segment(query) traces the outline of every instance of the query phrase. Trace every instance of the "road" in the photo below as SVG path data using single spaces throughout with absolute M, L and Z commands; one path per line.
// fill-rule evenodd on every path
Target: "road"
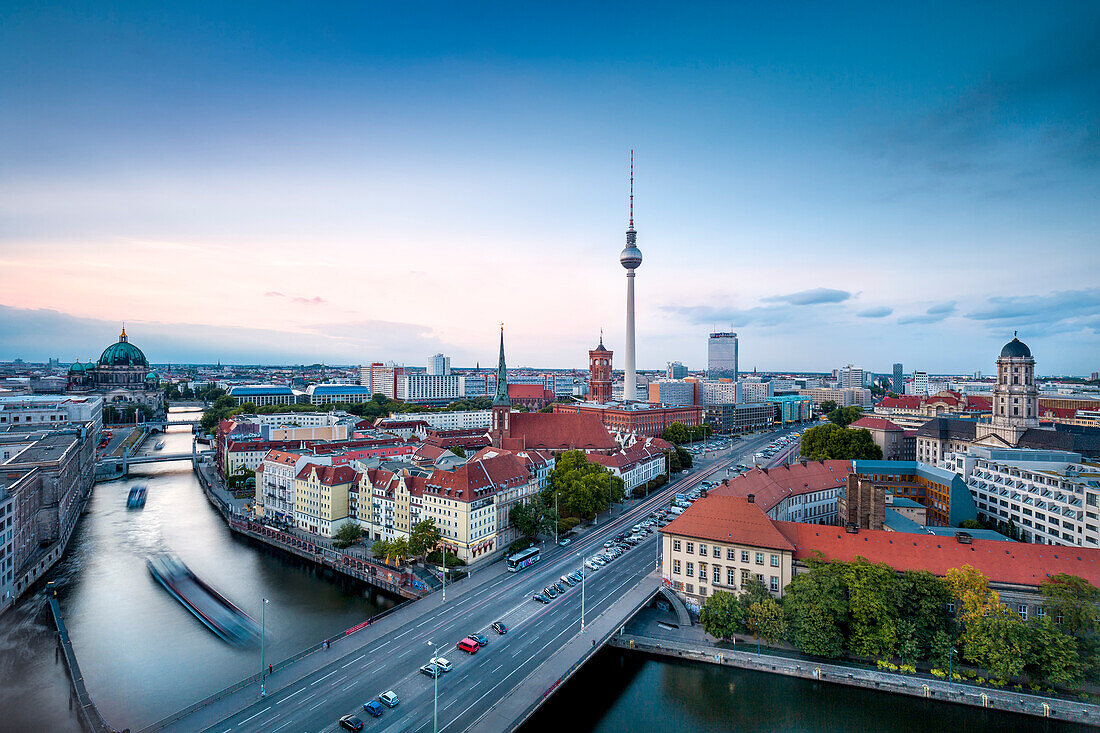
M 626 512 L 607 520 L 563 549 L 547 542 L 540 562 L 518 573 L 507 573 L 502 562 L 474 574 L 482 576 L 477 588 L 415 616 L 389 636 L 330 649 L 334 660 L 204 730 L 220 733 L 243 731 L 291 732 L 336 731 L 339 717 L 352 712 L 363 720 L 368 731 L 433 731 L 433 709 L 438 711 L 438 731 L 476 730 L 478 720 L 501 696 L 538 667 L 543 659 L 569 635 L 580 633 L 582 588 L 578 585 L 547 605 L 532 601 L 530 596 L 568 572 L 581 569 L 579 556 L 591 557 L 608 539 L 668 503 L 671 494 L 684 491 L 706 479 L 720 480 L 726 465 L 744 460 L 785 430 L 751 437 L 700 463 L 696 471 L 646 499 L 628 503 Z M 586 618 L 593 618 L 656 566 L 657 534 L 649 534 L 643 542 L 597 572 L 590 572 L 583 589 Z M 392 688 L 401 698 L 400 704 L 376 720 L 365 714 L 361 704 Z M 451 661 L 454 669 L 438 678 L 438 700 L 435 704 L 433 680 L 417 671 L 437 652 Z M 472 656 L 456 649 L 456 642 L 477 631 L 490 642 Z M 489 626 L 500 619 L 509 627 L 507 635 L 496 635 Z

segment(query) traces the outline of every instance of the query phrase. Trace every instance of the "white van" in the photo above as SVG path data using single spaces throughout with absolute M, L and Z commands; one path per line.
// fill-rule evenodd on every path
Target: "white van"
M 684 509 L 683 507 L 676 505 L 678 506 L 672 506 L 669 510 L 671 514 L 676 515 L 683 513 Z

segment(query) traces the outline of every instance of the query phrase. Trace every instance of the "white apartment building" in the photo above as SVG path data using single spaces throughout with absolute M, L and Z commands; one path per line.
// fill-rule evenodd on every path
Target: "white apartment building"
M 870 390 L 865 388 L 835 388 L 819 387 L 811 389 L 803 389 L 798 391 L 799 395 L 811 397 L 815 408 L 819 408 L 824 401 L 834 401 L 838 407 L 842 407 L 855 405 L 867 408 L 871 407 L 872 401 Z
M 417 413 L 402 413 L 380 420 L 378 427 L 384 430 L 387 422 L 396 422 L 400 423 L 422 421 L 432 429 L 441 430 L 484 428 L 488 430 L 491 426 L 491 410 L 471 410 L 465 411 L 429 412 Z
M 921 371 L 915 371 L 911 382 L 907 385 L 906 390 L 907 394 L 922 396 L 927 396 L 929 393 L 929 380 L 927 372 Z
M 765 382 L 761 380 L 753 379 L 745 379 L 740 382 L 741 399 L 738 402 L 751 403 L 756 403 L 765 402 L 768 397 L 774 396 L 773 388 L 771 382 Z
M 866 376 L 863 368 L 849 364 L 838 371 L 838 386 L 842 388 L 861 388 L 865 386 L 865 380 Z
M 372 394 L 381 394 L 390 399 L 394 399 L 396 395 L 397 376 L 404 374 L 404 368 L 397 366 L 392 362 L 386 363 L 377 362 L 360 367 L 360 385 L 368 389 Z
M 426 367 L 427 374 L 431 376 L 443 376 L 451 374 L 451 368 L 450 357 L 444 356 L 441 352 L 432 356 L 428 357 Z
M 408 373 L 397 376 L 396 389 L 396 399 L 402 400 L 408 403 L 445 403 L 455 401 L 464 396 L 464 377 L 457 375 L 432 375 L 421 373 Z
M 777 378 L 771 380 L 773 394 L 776 392 L 782 392 L 793 391 L 797 389 L 797 385 L 795 380 L 790 378 Z
M 329 427 L 339 424 L 352 416 L 342 412 L 292 412 L 288 413 L 238 415 L 235 419 L 246 422 L 278 428 L 291 426 L 304 428 L 323 427 Z
M 68 422 L 85 423 L 92 422 L 97 430 L 102 429 L 102 412 L 105 400 L 100 396 L 84 396 L 78 397 L 58 395 L 28 395 L 0 396 L 0 430 L 15 426 L 51 427 Z
M 976 447 L 972 446 L 968 451 L 948 454 L 940 465 L 963 476 L 973 497 L 980 517 L 1004 523 L 1012 522 L 1025 542 L 1094 548 L 1100 545 L 1100 464 L 1083 461 L 1080 454 L 1067 451 Z
M 742 396 L 742 383 L 730 381 L 714 381 L 708 380 L 701 383 L 702 401 L 703 406 L 736 404 L 743 401 Z

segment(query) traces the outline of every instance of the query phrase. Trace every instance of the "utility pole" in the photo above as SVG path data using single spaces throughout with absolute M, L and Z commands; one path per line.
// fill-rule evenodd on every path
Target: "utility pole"
M 261 650 L 261 684 L 260 697 L 266 696 L 265 683 L 267 672 L 265 657 L 266 618 L 266 606 L 270 601 L 263 597 L 262 611 Z
M 581 567 L 580 567 L 582 578 L 582 602 L 581 625 L 580 630 L 583 634 L 585 627 L 585 589 L 586 569 L 585 569 L 582 555 L 579 552 L 577 555 L 580 560 L 581 558 Z
M 555 544 L 557 545 L 559 540 L 558 533 L 558 523 L 559 525 L 558 516 L 558 493 L 556 489 L 554 491 L 554 500 L 555 504 L 554 509 L 554 524 Z

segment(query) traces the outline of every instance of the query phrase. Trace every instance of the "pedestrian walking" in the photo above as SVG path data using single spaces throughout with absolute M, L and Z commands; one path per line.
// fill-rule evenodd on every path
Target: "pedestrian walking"
M 269 664 L 269 675 L 273 674 L 273 665 Z

